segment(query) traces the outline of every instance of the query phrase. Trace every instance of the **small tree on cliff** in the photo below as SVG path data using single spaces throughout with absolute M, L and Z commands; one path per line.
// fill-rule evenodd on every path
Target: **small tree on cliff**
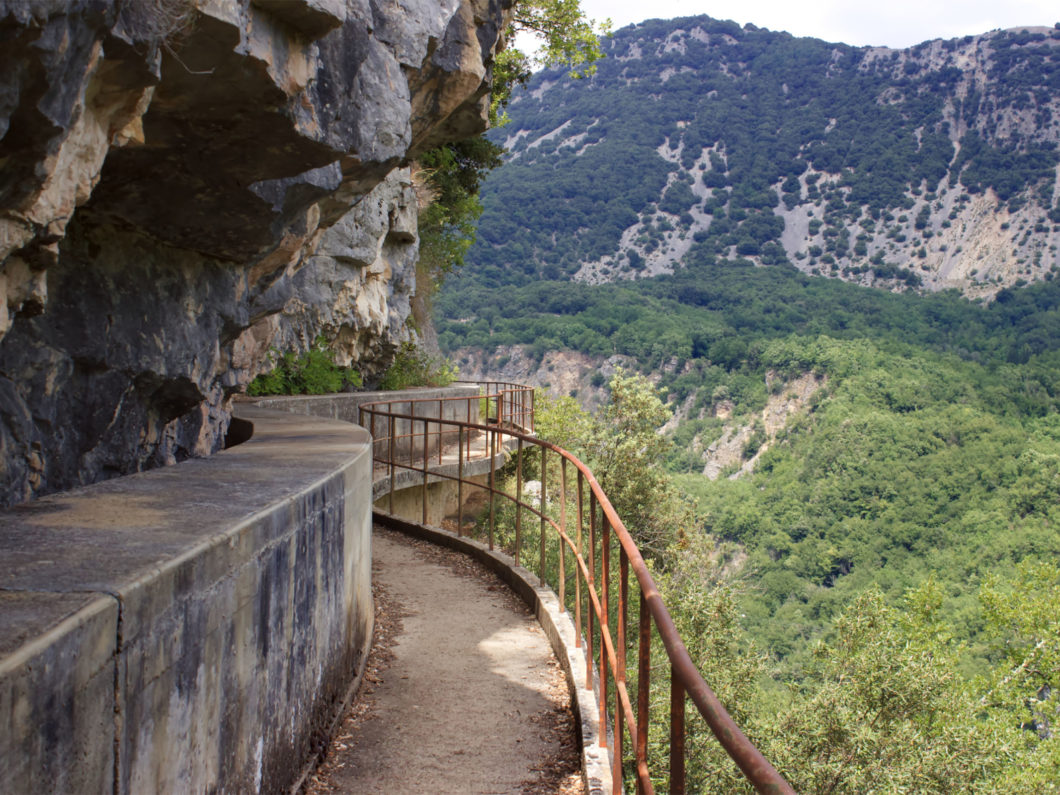
M 432 201 L 420 214 L 420 291 L 429 293 L 444 276 L 463 264 L 464 255 L 475 239 L 476 223 L 483 210 L 478 195 L 480 184 L 490 170 L 500 165 L 504 149 L 481 135 L 428 150 L 420 158 L 421 175 Z M 586 18 L 577 0 L 518 0 L 505 35 L 510 43 L 519 32 L 530 32 L 541 40 L 542 45 L 537 55 L 531 56 L 511 46 L 497 54 L 492 69 L 493 80 L 489 117 L 491 126 L 503 124 L 502 114 L 515 86 L 527 82 L 534 67 L 567 65 L 574 76 L 593 74 L 595 61 L 603 57 L 598 38 L 610 29 L 610 20 L 600 24 Z
M 662 401 L 655 386 L 644 376 L 618 369 L 609 382 L 610 397 L 600 416 L 589 415 L 570 397 L 552 398 L 542 393 L 535 417 L 535 427 L 539 436 L 574 453 L 591 469 L 617 512 L 643 552 L 658 560 L 680 548 L 685 537 L 694 534 L 696 525 L 693 504 L 680 494 L 663 465 L 670 442 L 659 430 L 672 415 L 671 407 Z
M 611 24 L 609 18 L 601 23 L 586 18 L 578 0 L 521 0 L 515 5 L 513 18 L 506 32 L 507 41 L 511 41 L 520 33 L 531 33 L 540 40 L 541 47 L 536 55 L 531 56 L 511 46 L 497 54 L 493 67 L 493 89 L 491 93 L 490 124 L 495 126 L 504 122 L 501 114 L 515 86 L 523 84 L 530 78 L 533 68 L 561 65 L 569 66 L 573 77 L 578 78 L 595 73 L 595 62 L 604 56 L 600 46 L 600 36 L 609 34 Z

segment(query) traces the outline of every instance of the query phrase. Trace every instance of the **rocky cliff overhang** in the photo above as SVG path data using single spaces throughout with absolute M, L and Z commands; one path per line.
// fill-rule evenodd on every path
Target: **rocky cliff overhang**
M 12 504 L 34 495 L 215 451 L 224 444 L 229 400 L 260 370 L 269 346 L 327 336 L 343 361 L 359 361 L 370 373 L 405 336 L 417 248 L 415 199 L 406 165 L 425 149 L 484 130 L 492 64 L 512 0 L 36 0 L 0 0 L 0 504 Z

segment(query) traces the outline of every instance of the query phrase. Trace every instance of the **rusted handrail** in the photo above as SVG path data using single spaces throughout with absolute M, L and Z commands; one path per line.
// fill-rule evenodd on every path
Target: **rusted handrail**
M 657 629 L 670 664 L 671 703 L 669 780 L 671 793 L 685 793 L 685 703 L 688 696 L 719 742 L 759 793 L 795 793 L 790 786 L 741 731 L 696 668 L 674 624 L 639 549 L 591 471 L 572 454 L 533 435 L 533 392 L 529 387 L 501 382 L 480 383 L 480 395 L 455 398 L 384 401 L 360 406 L 360 422 L 374 434 L 374 461 L 389 473 L 391 514 L 397 470 L 418 472 L 422 486 L 422 520 L 426 523 L 428 479 L 458 483 L 458 533 L 463 534 L 463 488 L 483 489 L 490 494 L 488 542 L 493 550 L 495 538 L 495 500 L 502 497 L 515 505 L 514 558 L 521 560 L 523 511 L 540 521 L 538 577 L 546 584 L 546 527 L 552 528 L 559 542 L 557 586 L 561 609 L 566 609 L 567 553 L 573 556 L 576 645 L 586 644 L 586 688 L 597 689 L 601 719 L 611 721 L 613 793 L 622 791 L 624 742 L 628 735 L 638 793 L 654 793 L 648 766 L 648 748 L 651 624 Z M 630 566 L 640 590 L 639 610 L 636 712 L 627 687 L 627 659 Z M 540 492 L 533 502 L 524 499 L 523 464 L 530 447 L 540 450 Z M 512 495 L 497 487 L 493 475 L 499 455 L 515 457 L 517 493 Z M 547 478 L 549 452 L 560 459 L 558 520 L 548 511 Z M 474 458 L 493 458 L 487 486 L 465 478 L 464 467 Z M 619 543 L 618 608 L 609 603 L 615 577 L 611 565 L 612 532 Z M 567 469 L 572 466 L 577 476 L 574 538 L 568 530 L 568 505 L 572 498 Z M 442 467 L 446 439 L 455 451 L 455 467 Z M 465 401 L 466 410 L 450 409 L 446 418 L 447 401 Z M 486 402 L 486 422 L 477 422 L 481 400 Z M 614 686 L 613 701 L 609 712 L 609 683 Z M 606 747 L 608 732 L 600 731 L 600 743 Z M 409 407 L 407 411 L 394 411 L 395 404 Z M 431 450 L 430 439 L 436 439 L 437 451 Z

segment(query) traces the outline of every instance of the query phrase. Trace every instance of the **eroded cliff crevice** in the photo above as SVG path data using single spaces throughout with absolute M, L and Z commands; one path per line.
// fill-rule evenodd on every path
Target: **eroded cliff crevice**
M 0 0 L 0 398 L 0 479 L 3 504 L 217 450 L 223 443 L 231 398 L 261 369 L 271 346 L 305 346 L 323 333 L 341 360 L 376 373 L 409 333 L 406 324 L 415 287 L 416 203 L 407 166 L 423 149 L 484 130 L 492 59 L 501 39 L 510 0 L 377 0 L 78 0 L 29 4 Z

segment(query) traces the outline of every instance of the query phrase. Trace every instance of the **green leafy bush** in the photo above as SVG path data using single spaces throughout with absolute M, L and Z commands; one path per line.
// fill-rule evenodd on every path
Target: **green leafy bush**
M 434 356 L 410 343 L 405 343 L 399 351 L 393 362 L 383 376 L 379 384 L 379 389 L 388 391 L 417 386 L 445 386 L 453 382 L 458 376 L 457 368 L 448 359 Z
M 274 395 L 319 394 L 339 392 L 346 386 L 360 387 L 363 383 L 359 372 L 335 364 L 333 352 L 327 348 L 325 339 L 321 336 L 316 339 L 310 350 L 300 354 L 289 352 L 281 354 L 274 349 L 270 353 L 270 359 L 273 366 L 269 372 L 258 375 L 248 386 L 247 394 L 253 396 Z

